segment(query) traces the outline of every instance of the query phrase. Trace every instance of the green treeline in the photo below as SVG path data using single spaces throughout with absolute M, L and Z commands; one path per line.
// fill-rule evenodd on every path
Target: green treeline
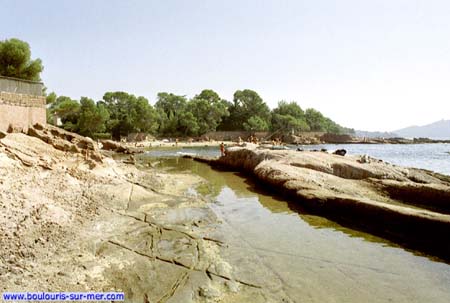
M 131 133 L 143 132 L 159 136 L 184 137 L 190 136 L 195 137 L 215 130 L 236 131 L 244 130 L 253 132 L 258 131 L 271 131 L 279 133 L 295 133 L 307 131 L 320 131 L 332 133 L 351 133 L 353 130 L 342 127 L 312 108 L 304 110 L 295 102 L 280 101 L 277 107 L 271 111 L 267 105 L 257 92 L 248 89 L 235 91 L 232 102 L 224 100 L 213 90 L 205 89 L 190 100 L 185 97 L 165 92 L 158 93 L 156 102 L 153 107 L 146 98 L 132 95 L 125 92 L 108 92 L 104 94 L 103 99 L 97 102 L 84 96 L 79 100 L 74 100 L 66 96 L 58 96 L 54 93 L 48 94 L 47 99 L 48 108 L 47 117 L 48 123 L 53 123 L 55 114 L 61 121 L 64 129 L 95 138 L 108 137 L 118 139 Z M 0 75 L 29 80 L 39 80 L 43 67 L 40 59 L 31 60 L 31 51 L 28 43 L 17 39 L 12 39 L 0 41 Z
M 347 133 L 353 133 L 352 129 L 344 128 L 323 115 L 319 111 L 312 109 L 303 110 L 296 102 L 280 101 L 275 109 L 271 110 L 259 95 L 255 91 L 247 89 L 234 92 L 233 103 L 225 100 L 212 90 L 206 89 L 190 99 L 183 96 L 165 92 L 158 93 L 156 102 L 153 107 L 146 98 L 123 92 L 108 92 L 104 94 L 103 99 L 97 102 L 89 98 L 83 97 L 78 101 L 65 96 L 58 96 L 54 93 L 47 95 L 48 113 L 48 122 L 53 123 L 55 114 L 60 120 L 64 129 L 84 135 L 96 138 L 103 138 L 110 137 L 118 139 L 131 133 L 143 132 L 158 136 L 177 137 L 197 137 L 211 131 L 221 130 L 226 131 L 271 131 L 281 133 L 297 133 L 307 131 L 318 131 L 338 134 Z

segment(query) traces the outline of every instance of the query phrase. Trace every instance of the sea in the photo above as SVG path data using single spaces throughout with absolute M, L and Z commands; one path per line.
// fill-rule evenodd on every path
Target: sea
M 288 149 L 318 150 L 325 149 L 329 151 L 333 151 L 337 149 L 345 149 L 349 155 L 367 155 L 374 158 L 381 159 L 389 163 L 402 166 L 409 167 L 421 168 L 448 175 L 450 175 L 450 144 L 446 143 L 437 143 L 433 144 L 332 144 L 310 145 L 288 145 Z M 151 150 L 147 152 L 149 156 L 158 157 L 174 157 L 186 154 L 195 154 L 205 156 L 219 156 L 221 151 L 216 147 L 182 147 L 184 148 L 157 149 Z

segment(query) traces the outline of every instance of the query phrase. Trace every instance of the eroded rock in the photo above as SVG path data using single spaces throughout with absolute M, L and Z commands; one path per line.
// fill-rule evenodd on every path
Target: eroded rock
M 42 141 L 51 145 L 56 149 L 65 152 L 80 153 L 87 159 L 93 160 L 98 163 L 102 163 L 103 157 L 99 152 L 97 144 L 91 138 L 72 133 L 51 125 L 42 126 L 39 123 L 28 129 L 28 135 L 34 137 L 41 139 Z M 91 165 L 89 166 L 94 167 L 95 163 Z

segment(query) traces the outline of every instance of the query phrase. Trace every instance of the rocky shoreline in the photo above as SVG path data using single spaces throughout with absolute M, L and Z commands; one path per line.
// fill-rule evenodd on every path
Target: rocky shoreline
M 326 134 L 313 136 L 308 135 L 290 136 L 286 136 L 285 142 L 292 144 L 310 145 L 323 144 L 425 144 L 446 143 L 450 143 L 450 140 L 438 140 L 426 138 L 415 138 L 411 139 L 399 137 L 387 138 L 376 138 L 356 137 L 349 135 L 342 134 L 342 135 L 333 134 L 325 133 Z
M 295 302 L 300 292 L 281 277 L 265 255 L 256 250 L 215 211 L 207 197 L 195 191 L 196 186 L 208 184 L 206 180 L 187 172 L 172 172 L 159 169 L 126 155 L 114 161 L 110 156 L 112 151 L 101 150 L 95 141 L 54 128 L 38 127 L 30 131 L 31 135 L 9 134 L 0 139 L 0 243 L 0 291 L 124 291 L 127 302 Z M 229 148 L 227 156 L 218 160 L 198 159 L 207 163 L 250 172 L 265 184 L 291 195 L 300 202 L 310 206 L 322 215 L 359 222 L 370 226 L 389 227 L 389 231 L 414 234 L 421 240 L 428 236 L 442 250 L 448 248 L 448 191 L 449 177 L 418 170 L 395 167 L 370 158 L 343 157 L 319 152 L 270 151 L 253 148 Z M 433 205 L 422 205 L 422 197 L 438 197 Z M 394 229 L 389 222 L 408 227 L 409 231 Z M 326 297 L 327 293 L 323 292 L 310 302 L 317 302 Z M 375 217 L 384 224 L 375 225 Z M 394 198 L 392 193 L 400 193 L 401 197 Z M 416 200 L 404 193 L 412 193 Z
M 0 200 L 2 211 L 0 217 L 0 291 L 124 291 L 127 302 L 246 302 L 275 302 L 284 295 L 278 290 L 270 294 L 267 289 L 255 283 L 253 275 L 236 275 L 233 267 L 221 257 L 221 252 L 227 246 L 215 232 L 220 220 L 209 207 L 206 198 L 191 191 L 198 185 L 207 181 L 191 174 L 163 172 L 152 168 L 139 169 L 135 166 L 108 158 L 93 141 L 53 128 L 38 127 L 31 131 L 34 136 L 22 134 L 9 134 L 0 139 Z
M 345 225 L 358 228 L 390 239 L 448 260 L 450 255 L 450 244 L 445 240 L 450 238 L 450 177 L 425 170 L 395 166 L 366 156 L 342 156 L 321 152 L 260 149 L 256 146 L 250 144 L 246 147 L 234 147 L 227 149 L 227 155 L 218 159 L 194 158 L 198 161 L 205 162 L 216 167 L 246 172 L 264 184 L 268 185 L 276 191 L 287 196 L 309 211 L 319 214 Z

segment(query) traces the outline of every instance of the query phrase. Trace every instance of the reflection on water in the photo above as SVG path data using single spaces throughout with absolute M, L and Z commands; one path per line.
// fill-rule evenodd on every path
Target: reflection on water
M 399 245 L 385 239 L 360 231 L 345 227 L 335 222 L 323 217 L 311 214 L 293 201 L 288 201 L 284 198 L 247 177 L 245 174 L 239 172 L 221 171 L 214 170 L 208 165 L 191 160 L 178 157 L 156 158 L 147 155 L 143 157 L 144 161 L 152 163 L 158 167 L 168 171 L 193 173 L 202 177 L 207 181 L 199 186 L 196 190 L 201 194 L 210 198 L 221 205 L 226 206 L 233 202 L 245 203 L 245 207 L 258 208 L 262 207 L 270 211 L 270 214 L 279 214 L 298 217 L 298 219 L 307 223 L 311 226 L 318 229 L 327 228 L 345 233 L 351 237 L 359 237 L 368 241 L 382 243 L 386 246 L 399 247 Z M 412 251 L 418 255 L 424 255 L 422 252 Z
M 386 245 L 397 246 L 396 244 L 381 238 L 365 233 L 344 227 L 323 217 L 311 214 L 306 211 L 299 205 L 287 200 L 279 195 L 274 194 L 240 172 L 220 171 L 215 170 L 207 165 L 188 159 L 177 157 L 170 157 L 157 160 L 159 168 L 162 168 L 168 171 L 185 172 L 191 172 L 204 178 L 207 182 L 199 186 L 196 190 L 200 193 L 211 198 L 217 202 L 224 201 L 223 206 L 235 200 L 246 203 L 246 207 L 253 207 L 253 206 L 266 208 L 271 213 L 277 213 L 287 215 L 294 215 L 315 228 L 329 228 L 347 233 L 350 236 L 361 237 L 369 241 L 373 241 L 385 243 Z M 152 161 L 151 158 L 147 158 L 147 161 Z
M 262 187 L 238 173 L 217 171 L 204 164 L 187 159 L 177 158 L 159 159 L 144 156 L 145 161 L 154 162 L 160 167 L 170 171 L 188 171 L 199 175 L 208 181 L 197 190 L 210 197 L 213 202 L 211 207 L 224 223 L 222 227 L 222 234 L 226 235 L 226 243 L 230 245 L 223 255 L 234 266 L 237 275 L 249 273 L 240 271 L 252 266 L 252 262 L 257 259 L 254 269 L 256 278 L 266 274 L 261 268 L 267 268 L 284 283 L 283 288 L 295 301 L 322 302 L 450 302 L 450 266 L 409 252 L 383 239 L 343 227 L 327 219 L 309 214 L 295 204 L 273 195 Z

